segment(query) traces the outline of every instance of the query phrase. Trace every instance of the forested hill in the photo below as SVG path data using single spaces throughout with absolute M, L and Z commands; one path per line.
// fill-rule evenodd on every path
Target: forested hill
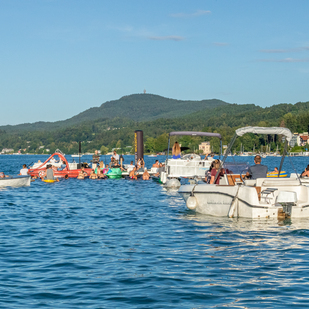
M 63 121 L 51 122 L 37 122 L 32 124 L 28 123 L 12 126 L 4 126 L 0 127 L 0 130 L 4 130 L 7 132 L 46 130 L 56 130 L 90 121 L 94 121 L 98 119 L 112 119 L 116 117 L 122 118 L 126 118 L 130 120 L 141 121 L 146 121 L 165 118 L 172 119 L 190 114 L 194 112 L 216 108 L 220 106 L 230 105 L 223 101 L 214 99 L 198 101 L 186 100 L 178 100 L 166 98 L 158 95 L 148 94 L 135 94 L 131 95 L 125 96 L 117 100 L 105 102 L 99 107 L 95 107 L 88 109 L 69 119 Z
M 223 104 L 215 106 L 205 101 L 207 107 L 196 111 L 191 110 L 185 115 L 179 114 L 179 108 L 174 108 L 173 113 L 164 107 L 160 118 L 155 118 L 154 110 L 149 112 L 154 117 L 150 120 L 133 119 L 132 114 L 136 115 L 140 112 L 132 109 L 132 113 L 126 114 L 127 117 L 114 117 L 106 112 L 104 118 L 85 120 L 89 115 L 85 118 L 81 117 L 76 123 L 62 125 L 57 128 L 55 123 L 39 123 L 44 129 L 33 129 L 31 124 L 19 126 L 19 130 L 6 131 L 0 128 L 0 148 L 11 148 L 16 151 L 20 150 L 33 153 L 52 152 L 58 148 L 67 153 L 76 153 L 78 149 L 78 141 L 82 141 L 83 152 L 93 152 L 97 149 L 101 149 L 102 153 L 115 148 L 121 148 L 123 152 L 128 150 L 128 146 L 132 145 L 134 137 L 134 131 L 138 129 L 144 132 L 145 151 L 158 152 L 166 148 L 168 132 L 175 131 L 184 131 L 188 130 L 197 131 L 218 132 L 222 135 L 224 145 L 228 143 L 237 128 L 245 126 L 281 126 L 289 128 L 293 132 L 307 132 L 309 128 L 309 102 L 292 104 L 280 104 L 265 108 L 249 104 Z M 266 143 L 265 139 L 254 138 L 251 136 L 248 140 L 244 137 L 237 140 L 244 145 L 246 151 L 252 150 L 253 144 L 258 148 Z M 197 148 L 200 141 L 196 138 L 190 147 Z M 47 130 L 47 125 L 54 125 L 54 130 Z M 128 107 L 121 104 L 117 106 L 124 109 Z M 189 141 L 182 140 L 186 147 Z M 195 103 L 202 105 L 203 101 Z M 96 117 L 101 116 L 96 112 Z M 180 105 L 186 101 L 180 101 Z M 170 102 L 167 98 L 165 102 Z

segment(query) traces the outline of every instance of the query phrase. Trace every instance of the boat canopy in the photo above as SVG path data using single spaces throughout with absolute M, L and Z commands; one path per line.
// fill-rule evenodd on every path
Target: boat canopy
M 264 134 L 280 134 L 285 136 L 288 142 L 290 142 L 293 136 L 291 132 L 288 128 L 278 127 L 253 127 L 250 126 L 246 127 L 240 128 L 236 130 L 236 134 L 239 136 L 243 136 L 245 133 Z
M 169 134 L 170 136 L 179 135 L 197 136 L 201 136 L 216 137 L 220 139 L 221 139 L 221 135 L 218 133 L 205 132 L 191 131 L 177 131 L 173 132 L 170 132 Z

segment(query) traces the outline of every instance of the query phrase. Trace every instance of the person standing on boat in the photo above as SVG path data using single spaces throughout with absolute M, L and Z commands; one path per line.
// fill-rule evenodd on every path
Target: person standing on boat
M 95 153 L 92 157 L 92 168 L 95 169 L 96 169 L 97 165 L 98 164 L 100 160 L 100 155 L 99 157 L 98 152 L 99 151 L 95 150 Z
M 256 155 L 254 159 L 255 165 L 249 167 L 248 171 L 246 174 L 247 177 L 250 177 L 251 175 L 251 179 L 264 178 L 268 177 L 267 176 L 268 168 L 266 165 L 262 165 L 261 162 L 261 157 L 260 155 Z
M 175 159 L 181 158 L 181 149 L 179 143 L 176 141 L 173 146 L 172 149 L 172 158 Z

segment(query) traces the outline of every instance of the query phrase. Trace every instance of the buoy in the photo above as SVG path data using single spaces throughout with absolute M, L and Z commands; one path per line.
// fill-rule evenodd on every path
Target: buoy
M 174 178 L 172 179 L 170 179 L 166 182 L 165 187 L 170 188 L 174 188 L 176 189 L 180 187 L 181 185 L 180 181 L 178 179 Z
M 55 181 L 56 180 L 47 179 L 42 180 L 47 183 L 54 183 Z
M 189 198 L 187 200 L 186 205 L 188 209 L 192 210 L 196 209 L 196 208 L 198 204 L 197 200 L 195 196 L 189 196 Z

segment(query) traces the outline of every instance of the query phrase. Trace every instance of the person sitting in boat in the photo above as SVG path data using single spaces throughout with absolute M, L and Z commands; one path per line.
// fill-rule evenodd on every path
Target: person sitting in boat
M 96 175 L 94 168 L 93 170 L 92 168 L 92 170 L 89 177 L 91 179 L 98 179 L 97 173 Z
M 301 177 L 309 177 L 309 165 L 307 165 L 306 169 L 302 172 Z
M 66 164 L 65 161 L 62 161 L 62 162 L 61 166 L 56 170 L 61 171 L 65 168 L 66 168 Z
M 127 164 L 127 170 L 128 172 L 132 170 L 133 169 L 135 165 L 134 165 L 132 160 L 128 166 Z
M 53 157 L 50 159 L 50 163 L 53 164 L 59 162 Z
M 211 179 L 211 172 L 214 166 L 214 161 L 213 161 L 210 166 L 209 168 L 210 169 L 206 171 L 205 174 L 205 182 L 209 184 Z
M 249 167 L 248 171 L 246 174 L 247 177 L 250 177 L 251 175 L 251 179 L 264 178 L 268 177 L 267 176 L 268 168 L 266 165 L 262 165 L 261 162 L 261 157 L 260 155 L 256 155 L 254 159 L 255 165 Z
M 111 156 L 115 159 L 113 160 L 119 161 L 119 156 L 116 151 L 115 149 L 113 152 L 113 156 Z
M 135 166 L 131 172 L 129 174 L 129 178 L 132 179 L 137 180 L 137 167 Z
M 277 167 L 275 167 L 273 172 L 276 173 L 280 172 L 279 171 Z
M 2 172 L 0 172 L 0 178 L 4 178 L 9 176 L 6 175 Z
M 157 159 L 154 164 L 151 166 L 154 168 L 159 168 L 160 166 L 159 167 L 159 162 Z
M 210 154 L 206 154 L 204 160 L 213 161 L 215 160 L 214 157 L 215 154 L 213 153 L 208 153 Z
M 177 159 L 181 158 L 181 149 L 179 143 L 176 141 L 173 146 L 172 149 L 172 157 L 173 159 Z
M 150 178 L 150 176 L 147 170 L 147 168 L 145 168 L 144 170 L 143 177 L 142 175 L 143 180 L 149 180 Z
M 111 157 L 111 161 L 109 165 L 109 168 L 112 168 L 116 166 L 117 164 L 118 166 L 118 161 L 113 157 Z
M 211 171 L 211 175 L 210 182 L 208 183 L 213 184 L 219 184 L 220 178 L 220 177 L 224 175 L 224 169 L 221 169 L 221 170 L 216 180 L 216 183 L 215 181 L 215 177 L 220 167 L 220 160 L 216 159 L 213 163 L 213 167 Z
M 137 171 L 140 172 L 144 172 L 145 163 L 143 159 L 144 158 L 140 158 L 139 160 L 138 158 L 137 165 Z
M 20 171 L 19 175 L 28 175 L 28 169 L 26 164 L 23 164 L 23 167 Z

